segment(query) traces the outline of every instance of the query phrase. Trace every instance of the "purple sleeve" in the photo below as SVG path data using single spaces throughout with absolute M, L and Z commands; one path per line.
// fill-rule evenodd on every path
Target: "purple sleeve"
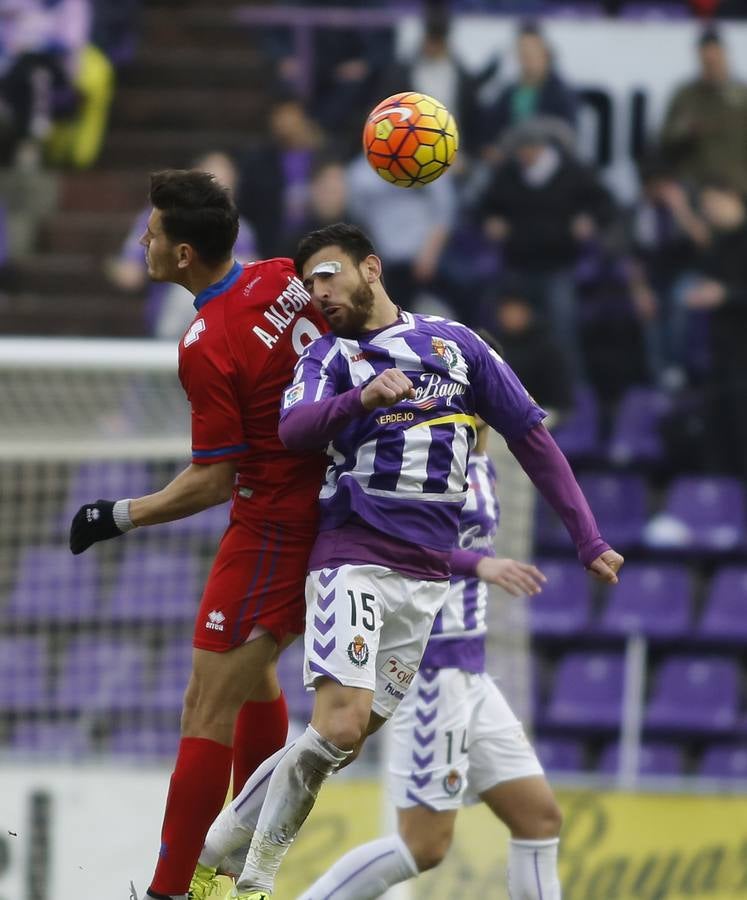
M 342 430 L 351 420 L 364 414 L 365 410 L 360 399 L 362 385 L 342 393 L 313 403 L 294 406 L 284 413 L 281 419 L 278 432 L 281 441 L 288 450 L 295 451 L 313 450 L 324 446 Z
M 565 457 L 546 428 L 540 425 L 533 428 L 522 437 L 508 442 L 509 448 L 540 492 L 561 518 L 577 549 L 579 559 L 585 567 L 611 547 L 601 538 L 595 519 Z
M 451 551 L 450 558 L 450 566 L 452 575 L 463 577 L 477 577 L 477 565 L 484 555 L 473 551 L 465 550 L 460 548 L 456 548 Z

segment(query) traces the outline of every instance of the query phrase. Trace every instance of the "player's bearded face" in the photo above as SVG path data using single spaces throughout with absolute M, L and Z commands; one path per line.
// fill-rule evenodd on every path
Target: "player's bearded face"
M 358 272 L 359 284 L 350 292 L 349 303 L 339 306 L 337 315 L 328 319 L 331 329 L 341 337 L 354 337 L 365 330 L 365 325 L 370 315 L 374 302 L 374 293 L 370 286 L 364 279 L 362 275 Z

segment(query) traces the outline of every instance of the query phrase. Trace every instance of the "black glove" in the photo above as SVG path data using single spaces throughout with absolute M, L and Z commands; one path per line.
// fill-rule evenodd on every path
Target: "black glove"
M 69 541 L 71 552 L 76 555 L 81 553 L 94 543 L 122 535 L 124 532 L 115 523 L 113 513 L 114 501 L 99 499 L 94 503 L 90 503 L 81 507 L 75 515 L 71 524 Z

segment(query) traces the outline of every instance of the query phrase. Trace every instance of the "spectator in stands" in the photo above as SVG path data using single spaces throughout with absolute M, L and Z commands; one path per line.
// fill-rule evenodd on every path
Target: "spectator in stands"
M 418 301 L 430 303 L 427 311 L 436 311 L 437 304 L 431 302 L 434 297 L 441 301 L 445 300 L 435 286 L 442 255 L 454 225 L 457 201 L 455 184 L 451 173 L 446 173 L 424 190 L 395 188 L 377 175 L 362 154 L 350 166 L 348 172 L 349 210 L 354 222 L 369 233 L 385 264 L 387 291 L 401 299 L 402 304 L 410 309 L 418 309 Z
M 283 252 L 290 256 L 294 254 L 301 238 L 310 232 L 341 221 L 353 221 L 348 209 L 348 195 L 347 174 L 345 166 L 336 159 L 323 157 L 316 162 L 309 185 L 306 206 L 303 220 L 296 234 L 290 236 Z
M 188 292 L 179 285 L 149 283 L 144 252 L 141 241 L 151 210 L 149 205 L 137 215 L 118 256 L 106 263 L 106 273 L 114 285 L 124 292 L 139 293 L 149 284 L 146 307 L 146 325 L 148 333 L 159 339 L 179 339 L 194 317 L 194 310 Z M 238 170 L 233 160 L 224 152 L 214 151 L 196 160 L 193 167 L 210 173 L 233 194 L 238 180 Z M 257 244 L 253 227 L 244 219 L 240 217 L 238 238 L 234 248 L 236 258 L 241 262 L 248 262 L 257 257 Z
M 297 234 L 305 215 L 308 186 L 315 160 L 323 145 L 323 135 L 320 127 L 308 114 L 300 100 L 291 96 L 283 96 L 271 106 L 268 123 L 269 139 L 262 145 L 245 152 L 240 161 L 240 175 L 237 193 L 237 205 L 241 214 L 256 226 L 260 256 L 268 258 L 276 256 L 279 247 L 285 246 L 290 236 Z
M 579 344 L 577 303 L 573 272 L 581 248 L 597 237 L 616 214 L 612 198 L 594 173 L 557 145 L 539 121 L 517 125 L 506 144 L 506 159 L 494 172 L 478 212 L 487 237 L 500 245 L 505 276 L 520 276 L 528 286 L 539 312 L 549 320 L 554 335 L 563 345 L 574 374 L 581 375 L 583 364 Z
M 5 111 L 6 124 L 4 146 L 0 148 L 0 161 L 6 163 L 14 161 L 28 168 L 39 163 L 41 145 L 51 132 L 55 118 L 72 114 L 76 108 L 77 98 L 75 84 L 80 54 L 90 38 L 91 14 L 89 0 L 5 0 L 0 11 L 0 95 Z
M 711 463 L 716 470 L 737 473 L 747 480 L 747 209 L 744 196 L 727 182 L 714 181 L 704 184 L 700 194 L 700 207 L 710 230 L 709 241 L 702 254 L 698 268 L 703 278 L 685 294 L 685 302 L 690 310 L 710 311 L 709 429 Z
M 575 93 L 554 70 L 552 52 L 536 23 L 528 22 L 519 27 L 516 43 L 519 67 L 519 78 L 505 87 L 492 109 L 484 117 L 485 129 L 482 139 L 485 144 L 493 144 L 501 138 L 506 130 L 536 116 L 559 119 L 571 129 L 575 130 L 577 101 Z
M 697 78 L 679 88 L 670 102 L 661 135 L 661 151 L 675 174 L 696 187 L 712 177 L 728 179 L 743 192 L 747 191 L 747 84 L 736 80 L 731 74 L 726 49 L 718 33 L 710 28 L 701 35 L 699 42 L 700 73 Z
M 460 127 L 461 151 L 471 151 L 481 130 L 483 118 L 478 100 L 478 92 L 482 85 L 496 73 L 498 66 L 497 58 L 491 61 L 479 71 L 474 73 L 467 70 L 449 47 L 450 19 L 447 8 L 440 4 L 430 7 L 425 20 L 423 39 L 415 55 L 404 63 L 390 67 L 380 92 L 383 97 L 405 89 L 410 89 L 437 98 L 451 111 Z
M 519 278 L 503 282 L 494 311 L 493 328 L 502 348 L 502 354 L 535 400 L 546 410 L 551 421 L 545 423 L 550 427 L 571 410 L 573 403 L 573 379 L 562 348 L 552 335 L 529 298 L 527 289 Z

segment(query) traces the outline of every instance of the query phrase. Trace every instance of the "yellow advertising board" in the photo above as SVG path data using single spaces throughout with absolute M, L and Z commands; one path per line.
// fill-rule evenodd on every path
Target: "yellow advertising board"
M 588 790 L 557 792 L 565 818 L 560 860 L 564 900 L 729 900 L 747 897 L 747 795 L 631 794 Z M 325 785 L 315 808 L 282 867 L 276 894 L 279 900 L 294 899 L 339 856 L 357 844 L 380 836 L 381 787 L 376 782 L 332 780 Z M 506 898 L 505 881 L 507 832 L 484 807 L 475 807 L 460 812 L 455 842 L 444 865 L 420 878 L 413 886 L 413 898 L 432 900 Z

